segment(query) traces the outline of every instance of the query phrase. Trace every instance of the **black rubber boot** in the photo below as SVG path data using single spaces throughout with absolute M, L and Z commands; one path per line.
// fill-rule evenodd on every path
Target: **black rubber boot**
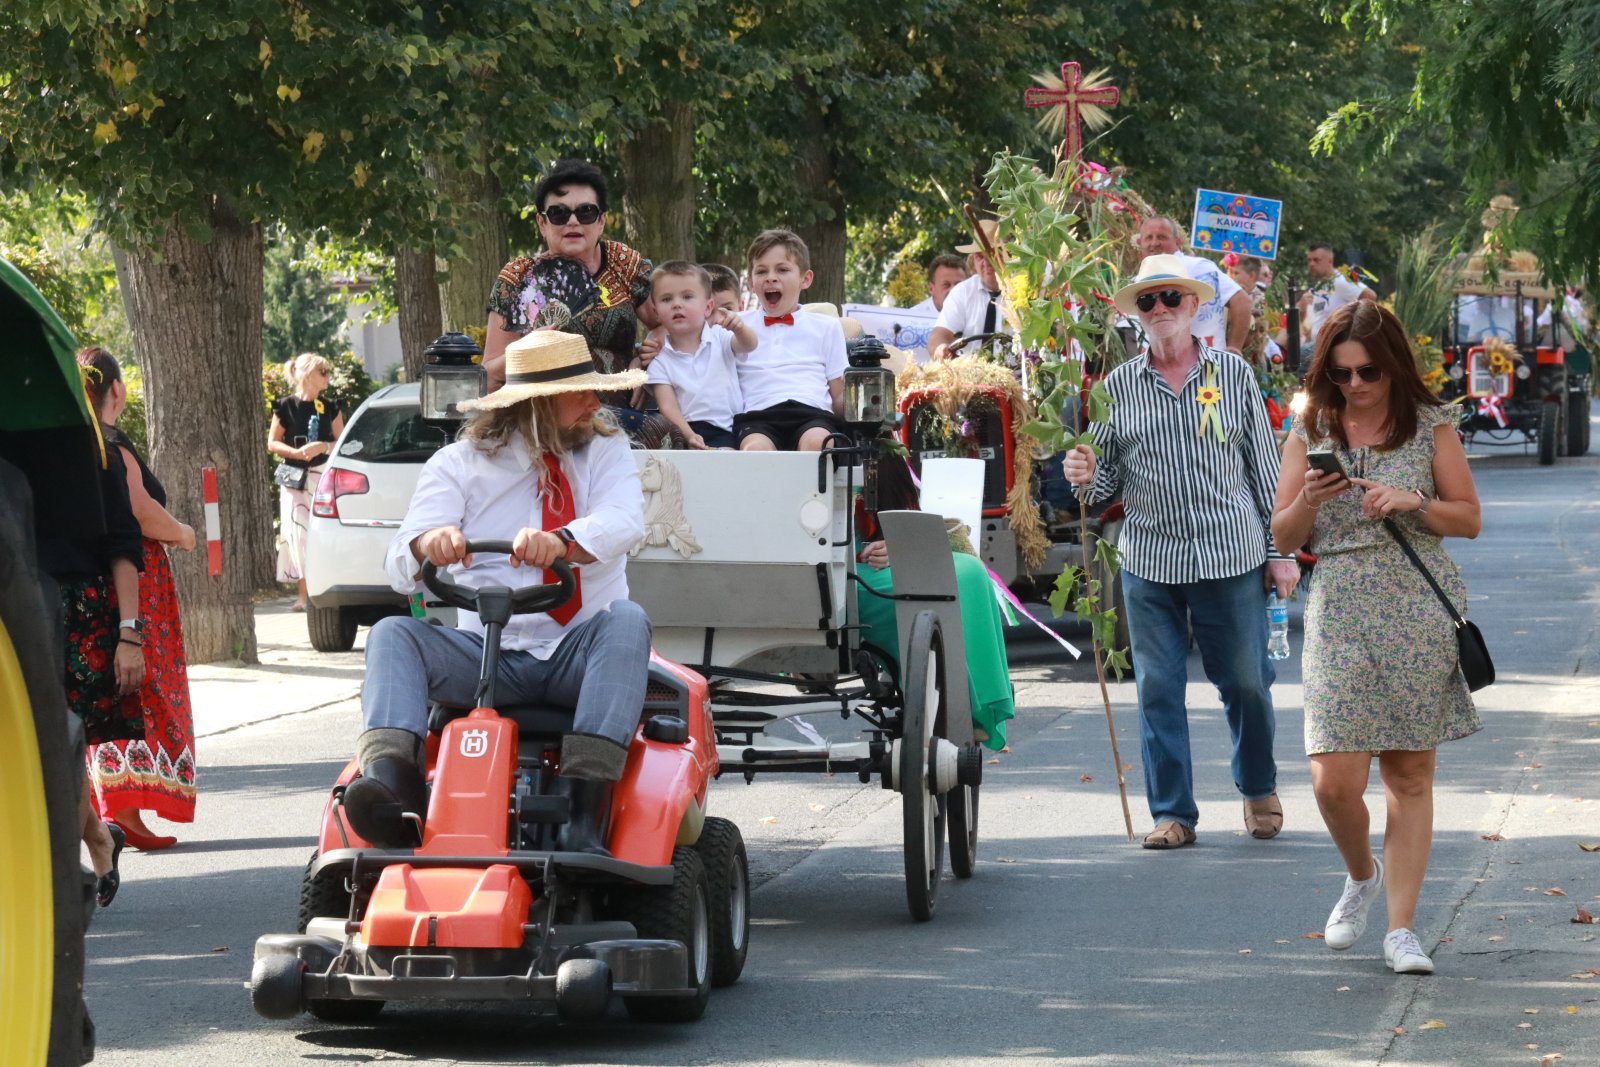
M 589 853 L 609 857 L 612 853 L 605 847 L 609 826 L 609 815 L 614 783 L 610 781 L 584 778 L 557 777 L 557 786 L 569 796 L 571 804 L 569 820 L 557 834 L 557 847 L 560 851 Z
M 421 844 L 421 819 L 426 817 L 428 798 L 425 779 L 421 766 L 422 741 L 414 735 L 402 730 L 381 728 L 365 731 L 358 742 L 358 758 L 364 772 L 345 788 L 344 805 L 351 827 L 363 838 L 375 846 L 383 848 L 414 848 Z

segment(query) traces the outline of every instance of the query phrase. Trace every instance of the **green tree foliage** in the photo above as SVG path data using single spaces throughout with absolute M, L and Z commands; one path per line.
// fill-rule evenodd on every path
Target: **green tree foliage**
M 309 243 L 280 229 L 269 237 L 264 254 L 264 300 L 263 357 L 267 363 L 281 363 L 303 352 L 314 352 L 327 356 L 334 355 L 339 345 L 338 333 L 345 317 L 330 297 L 331 281 L 303 258 Z
M 1345 24 L 1377 44 L 1409 39 L 1422 45 L 1413 80 L 1385 91 L 1351 91 L 1318 131 L 1315 144 L 1326 153 L 1350 147 L 1383 166 L 1419 135 L 1441 137 L 1458 150 L 1464 186 L 1479 205 L 1498 192 L 1513 192 L 1522 208 L 1512 239 L 1538 252 L 1552 277 L 1577 278 L 1600 271 L 1600 81 L 1600 4 L 1593 0 L 1481 0 L 1468 4 L 1437 0 L 1409 4 L 1391 0 L 1354 0 L 1338 7 Z

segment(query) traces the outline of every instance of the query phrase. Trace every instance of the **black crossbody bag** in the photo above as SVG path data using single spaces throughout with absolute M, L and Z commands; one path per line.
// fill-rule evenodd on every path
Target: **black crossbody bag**
M 1461 616 L 1455 609 L 1442 589 L 1392 519 L 1385 518 L 1383 523 L 1410 561 L 1425 578 L 1454 623 L 1460 668 L 1469 690 L 1475 692 L 1495 682 L 1495 669 L 1484 639 L 1475 624 Z

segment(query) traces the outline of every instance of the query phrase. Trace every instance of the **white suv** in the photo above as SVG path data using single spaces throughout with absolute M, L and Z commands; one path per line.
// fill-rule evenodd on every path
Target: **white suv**
M 421 420 L 418 383 L 390 385 L 372 394 L 348 421 L 323 474 L 313 502 L 306 551 L 306 574 L 310 605 L 307 615 L 310 641 L 318 651 L 333 652 L 351 650 L 359 625 L 370 625 L 383 616 L 408 613 L 408 600 L 390 587 L 383 565 L 388 546 L 406 513 L 423 464 L 454 435 L 449 431 Z M 426 615 L 454 626 L 454 610 L 429 603 Z

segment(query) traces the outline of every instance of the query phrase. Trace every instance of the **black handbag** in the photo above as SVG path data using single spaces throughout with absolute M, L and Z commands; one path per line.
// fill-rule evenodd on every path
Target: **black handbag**
M 306 484 L 308 471 L 304 468 L 293 466 L 287 463 L 280 463 L 274 473 L 274 480 L 278 486 L 292 490 L 303 490 Z
M 1383 523 L 1410 561 L 1424 577 L 1455 624 L 1460 669 L 1470 691 L 1477 691 L 1495 682 L 1495 669 L 1484 639 L 1476 625 L 1459 614 L 1433 576 L 1414 551 L 1393 520 L 1385 518 Z

